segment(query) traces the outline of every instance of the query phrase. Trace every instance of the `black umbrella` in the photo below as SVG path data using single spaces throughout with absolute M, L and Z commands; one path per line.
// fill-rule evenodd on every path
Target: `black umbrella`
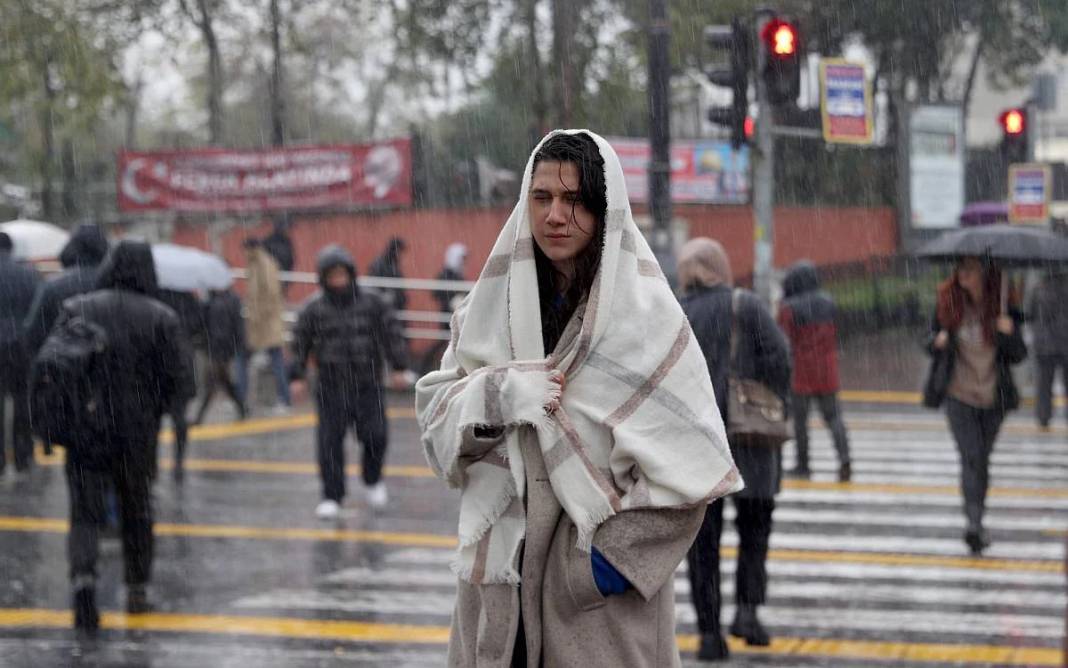
M 1068 238 L 1060 235 L 1047 228 L 1022 225 L 996 224 L 972 227 L 948 232 L 924 245 L 917 253 L 919 257 L 936 261 L 955 261 L 968 257 L 987 259 L 1002 267 L 1039 267 L 1060 264 L 1068 264 Z

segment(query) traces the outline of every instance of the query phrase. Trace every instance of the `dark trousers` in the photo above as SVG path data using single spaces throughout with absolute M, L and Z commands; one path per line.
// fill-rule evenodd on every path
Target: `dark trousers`
M 198 424 L 202 422 L 207 411 L 208 406 L 216 391 L 218 385 L 222 385 L 225 392 L 237 407 L 240 414 L 244 415 L 245 411 L 244 397 L 240 395 L 231 377 L 230 370 L 230 360 L 212 360 L 207 371 L 204 393 L 194 422 Z
M 826 425 L 831 432 L 834 445 L 840 464 L 850 464 L 848 437 L 842 417 L 839 400 L 837 393 L 814 395 L 807 395 L 794 393 L 792 397 L 795 432 L 795 440 L 797 451 L 797 465 L 803 468 L 809 468 L 809 439 L 807 423 L 811 402 L 816 402 Z
M 1068 389 L 1068 355 L 1039 355 L 1036 362 L 1036 416 L 1040 424 L 1045 426 L 1050 423 L 1052 416 L 1053 394 L 1053 386 L 1056 373 L 1059 369 L 1062 382 Z
M 99 532 L 107 523 L 107 504 L 106 497 L 109 487 L 113 486 L 118 502 L 126 584 L 142 585 L 148 582 L 151 571 L 154 547 L 153 530 L 153 516 L 150 494 L 150 473 L 145 462 L 135 464 L 120 456 L 107 471 L 89 469 L 68 460 L 66 467 L 70 508 L 70 526 L 68 538 L 68 550 L 71 580 L 79 587 L 95 582 Z M 144 443 L 139 446 L 148 450 L 150 443 Z
M 766 563 L 772 524 L 772 516 L 775 505 L 774 499 L 761 499 L 732 497 L 737 513 L 735 524 L 740 537 L 735 582 L 735 599 L 738 604 L 756 606 L 765 603 L 767 583 Z M 696 611 L 699 633 L 704 634 L 719 633 L 721 600 L 720 585 L 720 540 L 723 524 L 723 498 L 707 506 L 704 520 L 695 540 L 688 552 L 687 559 L 692 601 Z
M 188 442 L 189 424 L 186 414 L 188 401 L 184 399 L 177 400 L 169 412 L 173 426 L 174 434 L 174 469 L 179 469 L 183 467 Z M 153 452 L 153 468 L 152 479 L 156 478 L 157 461 L 155 452 Z
M 350 372 L 322 370 L 316 390 L 316 399 L 318 414 L 317 441 L 318 458 L 324 498 L 340 502 L 345 497 L 345 464 L 344 441 L 347 430 L 351 426 L 362 447 L 362 478 L 366 485 L 374 485 L 380 480 L 387 447 L 388 436 L 384 396 L 376 375 L 358 371 Z
M 14 363 L 0 368 L 0 472 L 6 465 L 6 413 L 6 403 L 4 399 L 7 395 L 12 398 L 13 410 L 12 433 L 14 463 L 17 470 L 24 470 L 31 465 L 33 457 L 33 442 L 31 433 L 27 371 L 24 364 Z
M 961 487 L 964 499 L 964 513 L 970 530 L 981 530 L 989 484 L 989 464 L 994 444 L 1005 415 L 1002 410 L 977 408 L 947 397 L 946 404 L 946 414 L 961 460 Z

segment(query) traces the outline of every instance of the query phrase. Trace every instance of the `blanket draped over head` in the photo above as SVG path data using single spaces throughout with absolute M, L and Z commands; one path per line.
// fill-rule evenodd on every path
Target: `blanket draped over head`
M 577 547 L 589 553 L 596 528 L 610 516 L 633 509 L 693 507 L 741 489 L 742 482 L 732 460 L 705 361 L 682 310 L 633 219 L 617 154 L 603 138 L 583 129 L 567 132 L 585 132 L 594 140 L 604 160 L 608 204 L 600 266 L 587 299 L 568 324 L 555 351 L 544 351 L 528 200 L 535 149 L 526 167 L 519 201 L 500 234 L 476 284 L 453 317 L 451 340 L 439 370 L 425 375 L 417 385 L 417 412 L 426 456 L 435 473 L 462 491 L 458 533 L 460 546 L 453 567 L 460 578 L 473 584 L 519 583 L 518 554 L 525 532 L 525 475 L 519 439 L 536 437 L 556 497 L 577 528 Z M 544 408 L 555 386 L 548 377 L 555 368 L 567 376 L 560 409 L 547 416 Z M 487 447 L 472 436 L 475 427 L 505 427 L 504 439 Z

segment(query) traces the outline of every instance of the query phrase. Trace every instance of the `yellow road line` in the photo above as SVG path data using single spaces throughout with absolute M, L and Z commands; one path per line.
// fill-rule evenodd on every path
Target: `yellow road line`
M 443 645 L 448 642 L 450 629 L 443 626 L 394 624 L 375 622 L 302 619 L 304 618 L 171 613 L 128 614 L 106 612 L 101 615 L 101 627 L 105 629 L 317 640 L 390 644 Z M 735 638 L 728 639 L 731 651 L 740 654 L 806 656 L 861 660 L 892 660 L 912 662 L 969 663 L 1038 666 L 1060 666 L 1061 654 L 1060 649 L 1048 648 L 966 644 L 885 642 L 881 641 L 776 637 L 768 648 L 754 648 Z M 43 609 L 0 609 L 0 628 L 69 628 L 73 622 L 70 611 Z M 680 650 L 693 653 L 698 647 L 698 636 L 691 634 L 677 636 Z
M 437 534 L 409 533 L 320 528 L 274 528 L 231 525 L 155 523 L 155 535 L 206 538 L 229 538 L 263 540 L 374 543 L 398 546 L 434 548 L 454 548 L 457 544 L 455 537 Z M 773 549 L 768 553 L 772 560 L 810 562 L 831 562 L 877 564 L 893 566 L 948 567 L 984 570 L 1017 571 L 1062 572 L 1063 566 L 1059 560 L 1031 560 L 972 558 L 935 555 L 792 549 Z M 69 525 L 65 519 L 9 516 L 0 516 L 0 531 L 40 533 L 66 533 Z M 737 557 L 737 548 L 725 546 L 721 548 L 721 555 L 726 558 Z

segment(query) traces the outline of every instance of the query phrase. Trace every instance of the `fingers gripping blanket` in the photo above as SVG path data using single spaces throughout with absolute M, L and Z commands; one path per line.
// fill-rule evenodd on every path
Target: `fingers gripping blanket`
M 570 321 L 554 351 L 543 351 L 534 247 L 527 199 L 534 156 L 526 167 L 520 199 L 499 236 L 475 286 L 452 319 L 452 338 L 439 370 L 427 374 L 417 385 L 417 413 L 427 460 L 439 476 L 462 491 L 458 533 L 460 546 L 453 568 L 463 580 L 473 583 L 519 583 L 518 552 L 525 533 L 524 493 L 525 477 L 519 438 L 537 438 L 554 493 L 578 530 L 578 548 L 589 552 L 596 528 L 609 517 L 632 509 L 682 507 L 704 504 L 743 487 L 731 457 L 705 362 L 688 323 L 655 258 L 633 220 L 618 158 L 605 139 L 583 130 L 594 139 L 604 159 L 608 206 L 601 263 L 587 300 Z M 560 408 L 547 415 L 544 409 L 557 386 L 548 379 L 552 370 L 561 370 L 567 379 Z M 471 436 L 474 427 L 504 427 L 505 437 L 487 447 Z

